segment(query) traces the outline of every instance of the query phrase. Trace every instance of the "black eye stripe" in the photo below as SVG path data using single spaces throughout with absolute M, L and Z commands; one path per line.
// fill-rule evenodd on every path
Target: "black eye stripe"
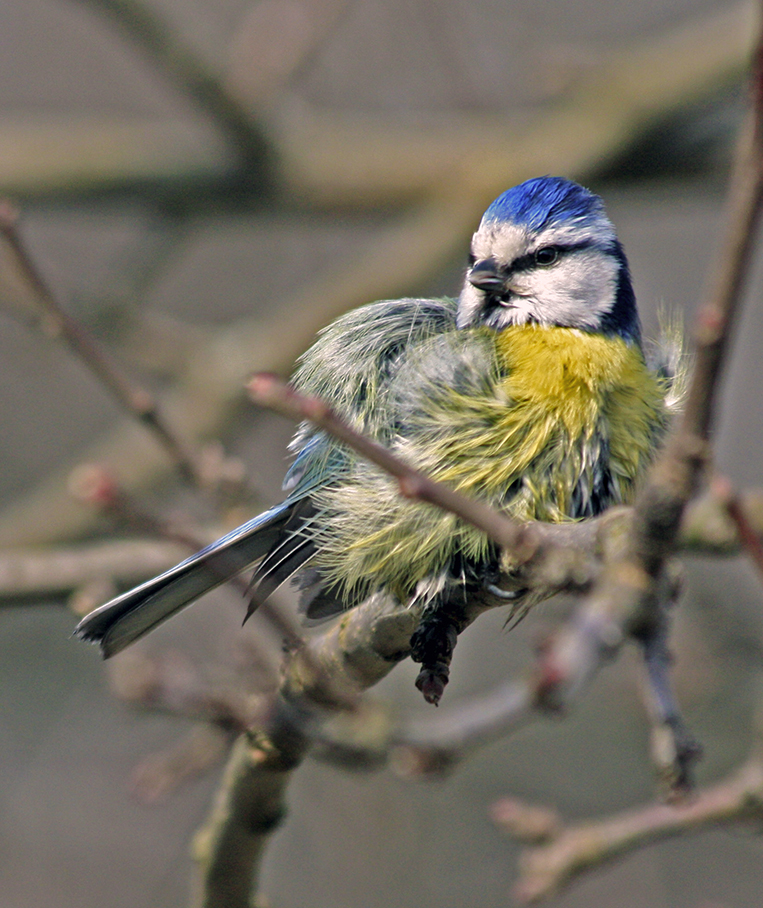
M 532 270 L 539 267 L 544 267 L 544 263 L 536 261 L 536 254 L 542 250 L 553 250 L 556 254 L 556 258 L 546 263 L 545 266 L 552 264 L 563 257 L 575 252 L 590 248 L 595 244 L 591 241 L 586 241 L 574 244 L 551 244 L 541 247 L 514 260 L 506 270 L 506 275 L 519 272 Z

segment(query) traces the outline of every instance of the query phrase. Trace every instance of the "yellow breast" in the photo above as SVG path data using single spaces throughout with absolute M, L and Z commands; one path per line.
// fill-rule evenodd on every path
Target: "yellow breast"
M 501 387 L 507 398 L 513 422 L 522 411 L 526 420 L 535 426 L 534 439 L 524 452 L 528 465 L 546 449 L 565 452 L 573 469 L 585 471 L 587 452 L 591 445 L 605 446 L 610 470 L 621 487 L 617 499 L 629 500 L 635 479 L 651 457 L 656 439 L 664 422 L 663 392 L 655 375 L 647 367 L 640 349 L 618 337 L 592 334 L 569 328 L 530 326 L 516 326 L 504 330 L 495 341 L 504 375 Z M 561 475 L 560 480 L 569 481 L 573 477 Z

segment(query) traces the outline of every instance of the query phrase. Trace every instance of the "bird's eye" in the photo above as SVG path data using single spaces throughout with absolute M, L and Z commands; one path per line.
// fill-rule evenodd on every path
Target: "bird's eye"
M 477 259 L 475 254 L 471 251 L 468 256 L 468 264 L 470 267 L 474 265 L 475 264 Z
M 537 265 L 545 267 L 553 264 L 558 259 L 559 253 L 557 248 L 552 246 L 539 248 L 534 254 L 534 260 Z

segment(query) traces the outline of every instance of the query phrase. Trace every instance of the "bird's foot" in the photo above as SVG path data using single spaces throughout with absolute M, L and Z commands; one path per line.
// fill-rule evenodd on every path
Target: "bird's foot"
M 444 663 L 438 663 L 434 665 L 422 667 L 415 681 L 415 685 L 421 692 L 426 702 L 438 706 L 444 692 L 444 689 L 449 680 L 449 667 Z
M 422 667 L 415 681 L 416 686 L 422 693 L 427 703 L 438 705 L 449 679 L 449 667 L 457 640 L 458 629 L 448 617 L 443 618 L 433 615 L 424 618 L 411 639 L 411 658 L 416 662 L 421 663 Z

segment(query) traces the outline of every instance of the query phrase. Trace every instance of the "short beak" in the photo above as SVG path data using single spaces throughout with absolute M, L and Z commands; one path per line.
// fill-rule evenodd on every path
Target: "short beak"
M 504 289 L 504 279 L 499 273 L 497 262 L 491 258 L 478 261 L 472 266 L 467 275 L 467 280 L 475 287 L 489 293 L 499 291 Z

